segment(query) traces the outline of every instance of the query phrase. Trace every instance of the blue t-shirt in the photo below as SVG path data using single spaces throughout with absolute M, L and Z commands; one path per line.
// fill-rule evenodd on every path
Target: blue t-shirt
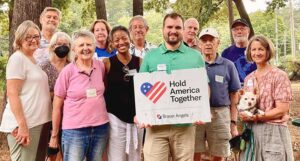
M 246 58 L 245 53 L 246 48 L 239 48 L 235 45 L 233 45 L 225 49 L 222 53 L 222 57 L 226 58 L 232 61 L 234 64 L 238 72 L 240 81 L 241 82 L 243 83 L 246 76 L 252 72 L 252 71 L 256 70 L 256 65 L 255 63 L 251 63 L 247 62 Z
M 221 107 L 228 106 L 231 104 L 230 97 L 229 93 L 238 91 L 241 87 L 240 81 L 239 80 L 237 71 L 233 63 L 227 59 L 217 56 L 215 62 L 210 64 L 206 63 L 206 67 L 207 73 L 209 80 L 210 92 L 211 90 L 210 99 L 210 106 L 213 107 Z
M 108 58 L 113 56 L 116 55 L 116 50 L 113 50 L 111 53 L 107 52 L 105 48 L 100 48 L 96 47 L 95 53 L 96 55 L 95 56 L 99 59 L 104 58 Z

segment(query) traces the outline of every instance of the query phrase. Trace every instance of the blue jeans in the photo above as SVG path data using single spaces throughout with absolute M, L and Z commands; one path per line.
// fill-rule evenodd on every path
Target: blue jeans
M 106 124 L 94 127 L 81 128 L 77 129 L 71 129 L 63 130 L 62 133 L 62 147 L 63 157 L 64 161 L 83 161 L 86 157 L 86 161 L 102 161 L 102 154 L 105 148 L 106 148 L 108 137 L 108 133 L 109 127 L 107 122 Z

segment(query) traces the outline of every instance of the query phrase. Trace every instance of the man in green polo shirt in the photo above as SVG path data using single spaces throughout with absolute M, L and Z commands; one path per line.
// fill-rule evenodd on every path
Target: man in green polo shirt
M 169 73 L 173 70 L 183 69 L 198 68 L 205 68 L 205 64 L 201 55 L 198 51 L 190 48 L 184 45 L 182 41 L 183 37 L 183 20 L 182 16 L 176 13 L 171 13 L 164 16 L 163 27 L 163 35 L 165 42 L 157 48 L 150 51 L 145 57 L 141 66 L 140 71 L 141 72 L 167 71 Z M 158 126 L 154 126 L 147 128 L 145 141 L 144 148 L 144 157 L 146 161 L 168 161 L 168 155 L 171 154 L 173 160 L 182 161 L 193 161 L 195 138 L 195 126 L 189 125 L 182 126 L 174 125 L 162 125 Z

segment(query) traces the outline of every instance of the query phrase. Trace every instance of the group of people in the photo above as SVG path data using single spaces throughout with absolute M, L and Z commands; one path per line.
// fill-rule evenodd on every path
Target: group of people
M 238 118 L 252 129 L 255 145 L 248 147 L 251 155 L 241 152 L 240 159 L 260 161 L 267 160 L 293 161 L 293 154 L 289 132 L 287 126 L 289 108 L 292 100 L 291 85 L 286 73 L 271 65 L 270 61 L 275 52 L 272 42 L 264 36 L 256 35 L 249 40 L 250 29 L 246 20 L 238 19 L 233 22 L 231 29 L 235 44 L 224 50 L 222 54 L 218 54 L 218 49 L 220 42 L 220 36 L 214 28 L 206 28 L 201 31 L 198 38 L 199 24 L 195 18 L 190 18 L 185 21 L 178 13 L 169 13 L 164 17 L 162 31 L 164 42 L 157 47 L 146 41 L 145 37 L 150 28 L 143 16 L 135 16 L 130 20 L 128 29 L 123 26 L 116 26 L 111 29 L 109 23 L 104 20 L 97 20 L 93 22 L 89 30 L 81 30 L 73 33 L 72 38 L 65 33 L 56 31 L 62 15 L 57 8 L 46 7 L 40 17 L 41 29 L 31 21 L 27 20 L 20 25 L 15 33 L 14 52 L 8 61 L 6 74 L 8 99 L 1 124 L 0 131 L 7 133 L 7 137 L 12 161 L 58 160 L 73 161 L 98 161 L 102 160 L 115 161 L 140 161 L 143 157 L 144 161 L 200 161 L 204 152 L 208 151 L 212 161 L 222 160 L 230 155 L 229 139 L 238 135 L 237 124 Z M 158 125 L 154 126 L 142 124 L 135 116 L 135 104 L 133 80 L 134 74 L 140 72 L 157 72 L 162 64 L 167 71 L 196 68 L 205 68 L 209 79 L 208 84 L 210 91 L 210 106 L 212 118 L 211 122 L 205 123 L 200 120 L 194 124 Z M 264 113 L 251 116 L 238 112 L 237 107 L 239 96 L 238 92 L 242 89 L 248 91 L 258 88 L 258 106 Z M 62 158 L 51 155 L 61 151 Z

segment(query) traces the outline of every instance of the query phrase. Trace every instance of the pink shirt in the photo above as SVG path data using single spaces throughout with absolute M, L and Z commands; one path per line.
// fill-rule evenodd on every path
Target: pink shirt
M 93 69 L 90 75 L 84 73 L 76 66 L 75 62 L 71 63 L 64 68 L 61 72 L 56 82 L 54 90 L 54 94 L 64 99 L 63 114 L 62 125 L 62 129 L 73 129 L 85 127 L 98 126 L 104 124 L 108 122 L 108 116 L 105 102 L 103 94 L 105 89 L 103 80 L 105 72 L 104 65 L 101 61 L 93 60 Z M 87 95 L 87 91 L 92 89 L 96 89 L 96 96 L 88 97 Z
M 254 81 L 254 86 L 255 88 L 258 84 L 259 96 L 259 105 L 258 105 L 260 109 L 266 112 L 271 110 L 276 107 L 275 106 L 275 102 L 286 102 L 290 103 L 292 100 L 292 95 L 291 84 L 287 75 L 285 72 L 275 67 L 273 67 L 270 72 L 268 72 L 262 76 L 262 77 L 259 82 L 256 81 L 255 78 L 254 71 L 245 78 L 244 89 L 249 91 L 250 89 L 248 81 L 252 80 L 253 83 Z M 267 123 L 276 124 L 287 125 L 287 122 L 289 118 L 288 112 L 286 115 L 279 119 L 275 119 L 273 120 L 267 121 Z

